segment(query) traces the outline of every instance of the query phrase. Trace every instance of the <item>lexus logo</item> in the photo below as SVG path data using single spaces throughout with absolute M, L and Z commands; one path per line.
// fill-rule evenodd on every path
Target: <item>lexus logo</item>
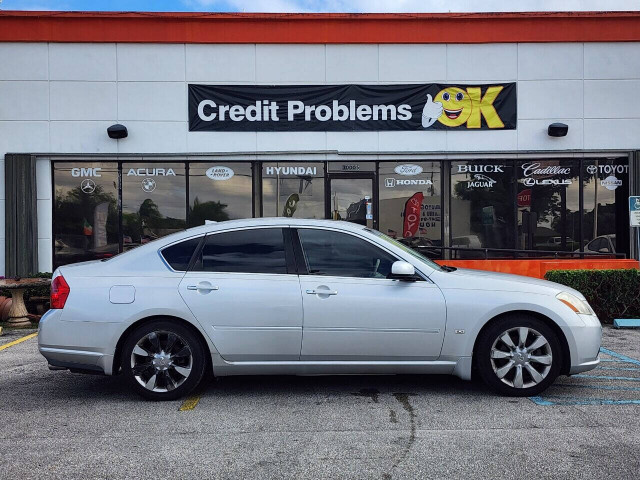
M 94 181 L 90 179 L 84 179 L 81 183 L 81 188 L 82 192 L 89 194 L 94 192 L 96 187 L 96 185 Z
M 150 178 L 144 178 L 141 183 L 143 191 L 149 193 L 153 192 L 156 188 L 156 182 L 154 179 Z

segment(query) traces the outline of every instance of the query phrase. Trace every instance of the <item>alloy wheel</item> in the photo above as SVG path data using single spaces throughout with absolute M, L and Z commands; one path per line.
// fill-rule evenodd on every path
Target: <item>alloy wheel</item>
M 152 331 L 140 339 L 136 344 L 131 354 L 131 370 L 137 382 L 147 390 L 160 393 L 172 391 L 182 385 L 190 375 L 193 365 L 193 354 L 187 342 L 181 337 L 173 332 L 163 331 Z
M 496 376 L 505 384 L 514 388 L 527 388 L 537 385 L 545 379 L 551 370 L 553 359 L 551 346 L 546 338 L 536 330 L 526 327 L 515 327 L 505 331 L 495 339 L 490 351 L 491 365 Z

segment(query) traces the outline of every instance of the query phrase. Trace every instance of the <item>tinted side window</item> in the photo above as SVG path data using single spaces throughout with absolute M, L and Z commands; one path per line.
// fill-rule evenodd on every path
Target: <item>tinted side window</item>
M 186 271 L 193 254 L 199 243 L 202 237 L 197 237 L 199 238 L 190 239 L 168 247 L 162 250 L 162 255 L 166 261 L 174 270 L 181 271 Z
M 287 274 L 283 230 L 278 228 L 243 230 L 208 235 L 203 248 L 200 269 L 202 271 L 219 272 L 262 273 Z
M 371 278 L 386 278 L 391 271 L 391 266 L 396 258 L 370 243 L 352 235 L 325 230 L 305 229 L 298 230 L 309 273 L 316 275 Z

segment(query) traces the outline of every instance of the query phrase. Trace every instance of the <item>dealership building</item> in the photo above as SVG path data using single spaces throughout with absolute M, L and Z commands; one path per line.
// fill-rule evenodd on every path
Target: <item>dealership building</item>
M 0 274 L 23 275 L 78 261 L 106 258 L 173 232 L 213 220 L 278 216 L 339 219 L 361 223 L 398 239 L 430 257 L 450 262 L 479 260 L 490 264 L 507 259 L 577 258 L 576 262 L 638 258 L 636 229 L 630 227 L 629 196 L 640 194 L 640 13 L 374 14 L 269 14 L 25 12 L 0 11 L 0 157 L 3 161 L 0 218 Z

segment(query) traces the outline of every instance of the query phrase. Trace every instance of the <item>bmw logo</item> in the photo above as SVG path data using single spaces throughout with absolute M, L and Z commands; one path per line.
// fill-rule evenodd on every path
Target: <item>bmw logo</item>
M 156 182 L 154 179 L 150 178 L 144 178 L 141 183 L 143 191 L 149 193 L 153 192 L 156 188 Z

